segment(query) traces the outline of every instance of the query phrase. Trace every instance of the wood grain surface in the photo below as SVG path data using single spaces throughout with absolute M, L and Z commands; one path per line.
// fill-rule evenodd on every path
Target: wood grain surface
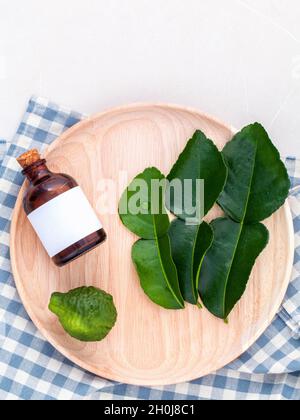
M 293 229 L 288 203 L 265 222 L 271 233 L 270 243 L 255 265 L 246 293 L 229 318 L 229 326 L 208 313 L 190 305 L 183 311 L 167 311 L 153 304 L 142 291 L 131 258 L 131 247 L 136 238 L 121 223 L 116 213 L 119 198 L 127 182 L 148 166 L 156 166 L 166 175 L 196 128 L 200 129 L 213 139 L 220 150 L 232 136 L 233 129 L 195 110 L 168 105 L 155 105 L 139 104 L 111 110 L 87 120 L 70 129 L 49 147 L 46 154 L 49 166 L 52 170 L 70 174 L 78 181 L 97 211 L 108 234 L 108 241 L 102 246 L 62 269 L 58 268 L 51 262 L 28 222 L 22 207 L 23 186 L 16 205 L 11 230 L 11 253 L 13 272 L 18 290 L 25 307 L 36 326 L 50 343 L 65 356 L 83 368 L 102 377 L 131 384 L 152 385 L 174 384 L 198 378 L 219 369 L 235 359 L 251 346 L 270 324 L 284 297 L 290 277 L 293 259 Z M 55 291 L 64 292 L 83 285 L 94 285 L 111 293 L 114 297 L 119 315 L 117 325 L 106 339 L 99 343 L 85 344 L 71 338 L 65 333 L 54 315 L 47 309 L 51 293 Z M 103 192 L 102 179 L 111 179 L 121 183 L 121 188 L 111 192 L 107 201 Z M 219 208 L 215 207 L 208 216 L 208 221 L 222 213 Z M 111 214 L 102 214 L 105 206 L 110 208 Z

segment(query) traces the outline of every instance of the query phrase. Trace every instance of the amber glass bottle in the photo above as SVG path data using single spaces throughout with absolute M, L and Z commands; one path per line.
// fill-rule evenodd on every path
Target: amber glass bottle
M 23 203 L 25 211 L 32 225 L 49 255 L 57 266 L 64 266 L 102 243 L 106 240 L 106 234 L 95 212 L 81 189 L 73 178 L 67 175 L 54 173 L 47 168 L 46 160 L 41 159 L 40 155 L 37 150 L 31 150 L 18 158 L 19 163 L 23 169 L 23 174 L 27 177 L 29 184 L 25 194 Z

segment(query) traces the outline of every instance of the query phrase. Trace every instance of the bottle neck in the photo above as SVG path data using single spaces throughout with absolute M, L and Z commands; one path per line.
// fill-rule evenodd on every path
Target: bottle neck
M 43 180 L 50 177 L 53 173 L 47 168 L 46 164 L 46 160 L 40 160 L 25 168 L 22 173 L 25 175 L 30 182 L 31 183 L 35 185 L 39 183 Z

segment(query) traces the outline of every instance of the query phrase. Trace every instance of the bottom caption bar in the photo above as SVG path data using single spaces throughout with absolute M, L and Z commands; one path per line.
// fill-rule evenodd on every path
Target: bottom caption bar
M 99 401 L 100 403 L 102 414 L 110 416 L 125 416 L 128 418 L 136 418 L 142 416 L 164 416 L 168 417 L 187 416 L 194 416 L 200 414 L 199 403 L 201 402 L 186 402 L 180 401 L 176 402 L 148 401 L 117 401 L 115 402 Z

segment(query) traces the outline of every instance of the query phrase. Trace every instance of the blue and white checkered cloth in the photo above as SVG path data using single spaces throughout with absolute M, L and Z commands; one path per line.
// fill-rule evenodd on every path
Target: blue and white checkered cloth
M 6 141 L 1 139 L 0 140 L 0 167 L 2 164 L 3 159 L 6 154 Z
M 147 388 L 115 383 L 99 378 L 82 370 L 67 360 L 45 341 L 30 320 L 18 296 L 11 271 L 9 248 L 10 222 L 17 195 L 23 180 L 15 157 L 33 147 L 42 150 L 44 146 L 50 143 L 66 129 L 78 122 L 83 116 L 41 98 L 34 97 L 30 102 L 16 136 L 11 143 L 0 142 L 0 399 L 37 400 L 102 399 L 111 400 L 134 399 L 182 400 L 205 399 L 228 400 L 275 400 L 279 399 L 300 400 L 300 163 L 294 159 L 287 159 L 287 165 L 292 183 L 290 202 L 293 213 L 296 244 L 294 268 L 290 285 L 284 302 L 272 324 L 256 343 L 241 357 L 225 368 L 210 376 L 188 383 L 171 386 Z

